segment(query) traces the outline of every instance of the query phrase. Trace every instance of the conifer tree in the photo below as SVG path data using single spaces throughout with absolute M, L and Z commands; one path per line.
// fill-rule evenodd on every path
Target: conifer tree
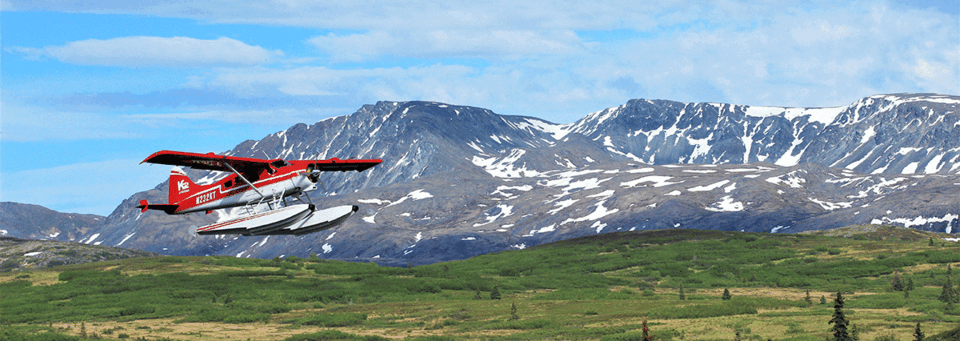
M 896 291 L 900 291 L 904 290 L 905 285 L 904 284 L 901 276 L 900 276 L 899 272 L 895 272 L 893 277 L 891 280 L 891 286 L 892 290 Z
M 482 300 L 481 292 L 479 288 L 479 286 L 476 290 L 474 299 L 478 300 Z
M 848 332 L 849 321 L 847 320 L 843 311 L 844 299 L 841 292 L 839 290 L 836 295 L 833 317 L 827 324 L 834 324 L 831 329 L 833 333 L 835 341 L 853 341 Z
M 905 290 L 914 290 L 914 283 L 912 279 L 913 278 L 907 277 L 906 280 Z
M 728 289 L 725 288 L 721 298 L 723 300 L 729 300 L 732 298 L 730 293 Z
M 952 275 L 952 268 L 951 264 L 948 264 L 947 270 L 947 274 L 948 276 Z
M 495 285 L 492 290 L 490 295 L 492 300 L 499 300 L 501 299 L 501 295 L 498 286 Z
M 511 308 L 511 320 L 519 320 L 519 317 L 517 313 L 517 308 L 515 304 L 516 303 L 512 303 Z
M 820 299 L 820 303 L 821 305 L 825 305 L 826 304 L 826 300 L 824 295 L 822 295 Z
M 941 293 L 939 297 L 940 300 L 946 303 L 950 306 L 956 301 L 956 294 L 955 294 L 951 279 L 950 277 L 947 277 L 945 284 L 943 285 Z
M 925 337 L 925 336 L 921 329 L 920 324 L 921 323 L 917 322 L 914 332 L 914 341 L 923 341 Z
M 930 247 L 934 246 L 934 242 L 932 237 L 930 237 L 929 240 L 929 246 L 932 246 Z
M 679 299 L 681 300 L 685 300 L 685 296 L 682 283 L 681 282 L 679 289 Z
M 806 290 L 805 299 L 803 300 L 807 303 L 808 307 L 812 306 L 813 305 L 812 298 L 811 298 L 809 290 Z

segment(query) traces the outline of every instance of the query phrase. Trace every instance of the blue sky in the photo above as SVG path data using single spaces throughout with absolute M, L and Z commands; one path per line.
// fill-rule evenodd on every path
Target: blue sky
M 244 140 L 260 138 L 300 122 L 308 123 L 346 114 L 379 100 L 426 100 L 484 107 L 501 114 L 537 116 L 557 123 L 570 123 L 588 113 L 621 104 L 632 98 L 800 107 L 842 106 L 868 95 L 903 92 L 960 93 L 960 6 L 954 1 L 887 2 L 883 1 L 719 1 L 710 3 L 675 1 L 600 1 L 596 2 L 510 1 L 455 2 L 443 1 L 0 1 L 0 89 L 0 200 L 42 205 L 59 211 L 108 215 L 129 195 L 155 186 L 166 178 L 168 167 L 137 164 L 146 156 L 161 149 L 201 152 L 229 150 Z

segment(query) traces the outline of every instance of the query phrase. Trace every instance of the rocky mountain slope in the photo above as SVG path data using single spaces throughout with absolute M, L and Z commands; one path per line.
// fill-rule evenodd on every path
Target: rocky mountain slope
M 78 240 L 103 224 L 106 217 L 88 214 L 61 213 L 38 205 L 24 204 L 9 202 L 0 202 L 0 236 L 12 235 L 20 238 L 68 241 Z
M 143 257 L 158 256 L 158 254 L 144 251 L 124 249 L 112 247 L 46 240 L 30 240 L 7 237 L 0 237 L 0 272 L 40 268 L 54 266 L 130 258 L 135 257 Z
M 463 258 L 478 254 L 609 231 L 679 227 L 701 229 L 794 232 L 868 223 L 883 223 L 954 234 L 960 227 L 960 96 L 900 94 L 867 97 L 842 108 L 778 108 L 723 104 L 641 100 L 589 114 L 573 124 L 561 125 L 530 117 L 498 115 L 485 109 L 429 102 L 384 102 L 365 106 L 353 114 L 324 120 L 311 125 L 300 124 L 257 141 L 246 141 L 224 154 L 251 157 L 296 159 L 329 158 L 383 158 L 383 164 L 362 173 L 330 173 L 322 176 L 328 192 L 313 194 L 320 205 L 360 204 L 361 210 L 345 224 L 331 230 L 301 237 L 199 237 L 192 228 L 218 220 L 221 214 L 170 216 L 156 212 L 141 213 L 133 208 L 138 200 L 166 201 L 166 183 L 132 196 L 112 213 L 100 228 L 82 235 L 80 241 L 182 255 L 222 254 L 243 257 L 306 256 L 314 252 L 325 258 L 374 261 L 391 264 L 422 263 Z M 222 173 L 192 172 L 192 178 L 210 182 Z

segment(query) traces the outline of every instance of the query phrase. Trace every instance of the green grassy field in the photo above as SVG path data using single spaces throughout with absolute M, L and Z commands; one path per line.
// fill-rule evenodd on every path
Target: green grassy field
M 884 339 L 909 340 L 918 321 L 929 338 L 946 335 L 960 326 L 960 304 L 948 305 L 939 299 L 948 277 L 956 290 L 960 283 L 960 245 L 936 240 L 931 247 L 928 234 L 892 228 L 875 229 L 851 238 L 811 235 L 791 235 L 685 230 L 670 230 L 605 234 L 521 250 L 489 254 L 465 260 L 407 268 L 382 267 L 372 264 L 294 258 L 267 260 L 220 257 L 162 257 L 129 259 L 0 274 L 0 339 L 70 340 L 83 338 L 205 340 L 335 339 L 356 340 L 402 339 L 419 340 L 500 339 L 639 340 L 644 317 L 658 340 L 733 340 L 738 334 L 741 340 L 822 340 L 829 335 L 833 295 L 840 290 L 847 299 L 845 312 L 864 340 Z M 892 287 L 894 275 L 914 286 L 907 294 Z M 720 299 L 725 288 L 731 292 L 731 300 Z M 500 294 L 500 300 L 491 299 L 494 290 Z

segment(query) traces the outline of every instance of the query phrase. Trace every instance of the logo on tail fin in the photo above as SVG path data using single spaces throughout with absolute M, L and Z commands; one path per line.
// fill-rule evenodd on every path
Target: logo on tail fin
M 179 194 L 183 194 L 187 192 L 189 192 L 189 182 L 185 180 L 181 180 L 177 182 L 177 185 L 179 193 Z

